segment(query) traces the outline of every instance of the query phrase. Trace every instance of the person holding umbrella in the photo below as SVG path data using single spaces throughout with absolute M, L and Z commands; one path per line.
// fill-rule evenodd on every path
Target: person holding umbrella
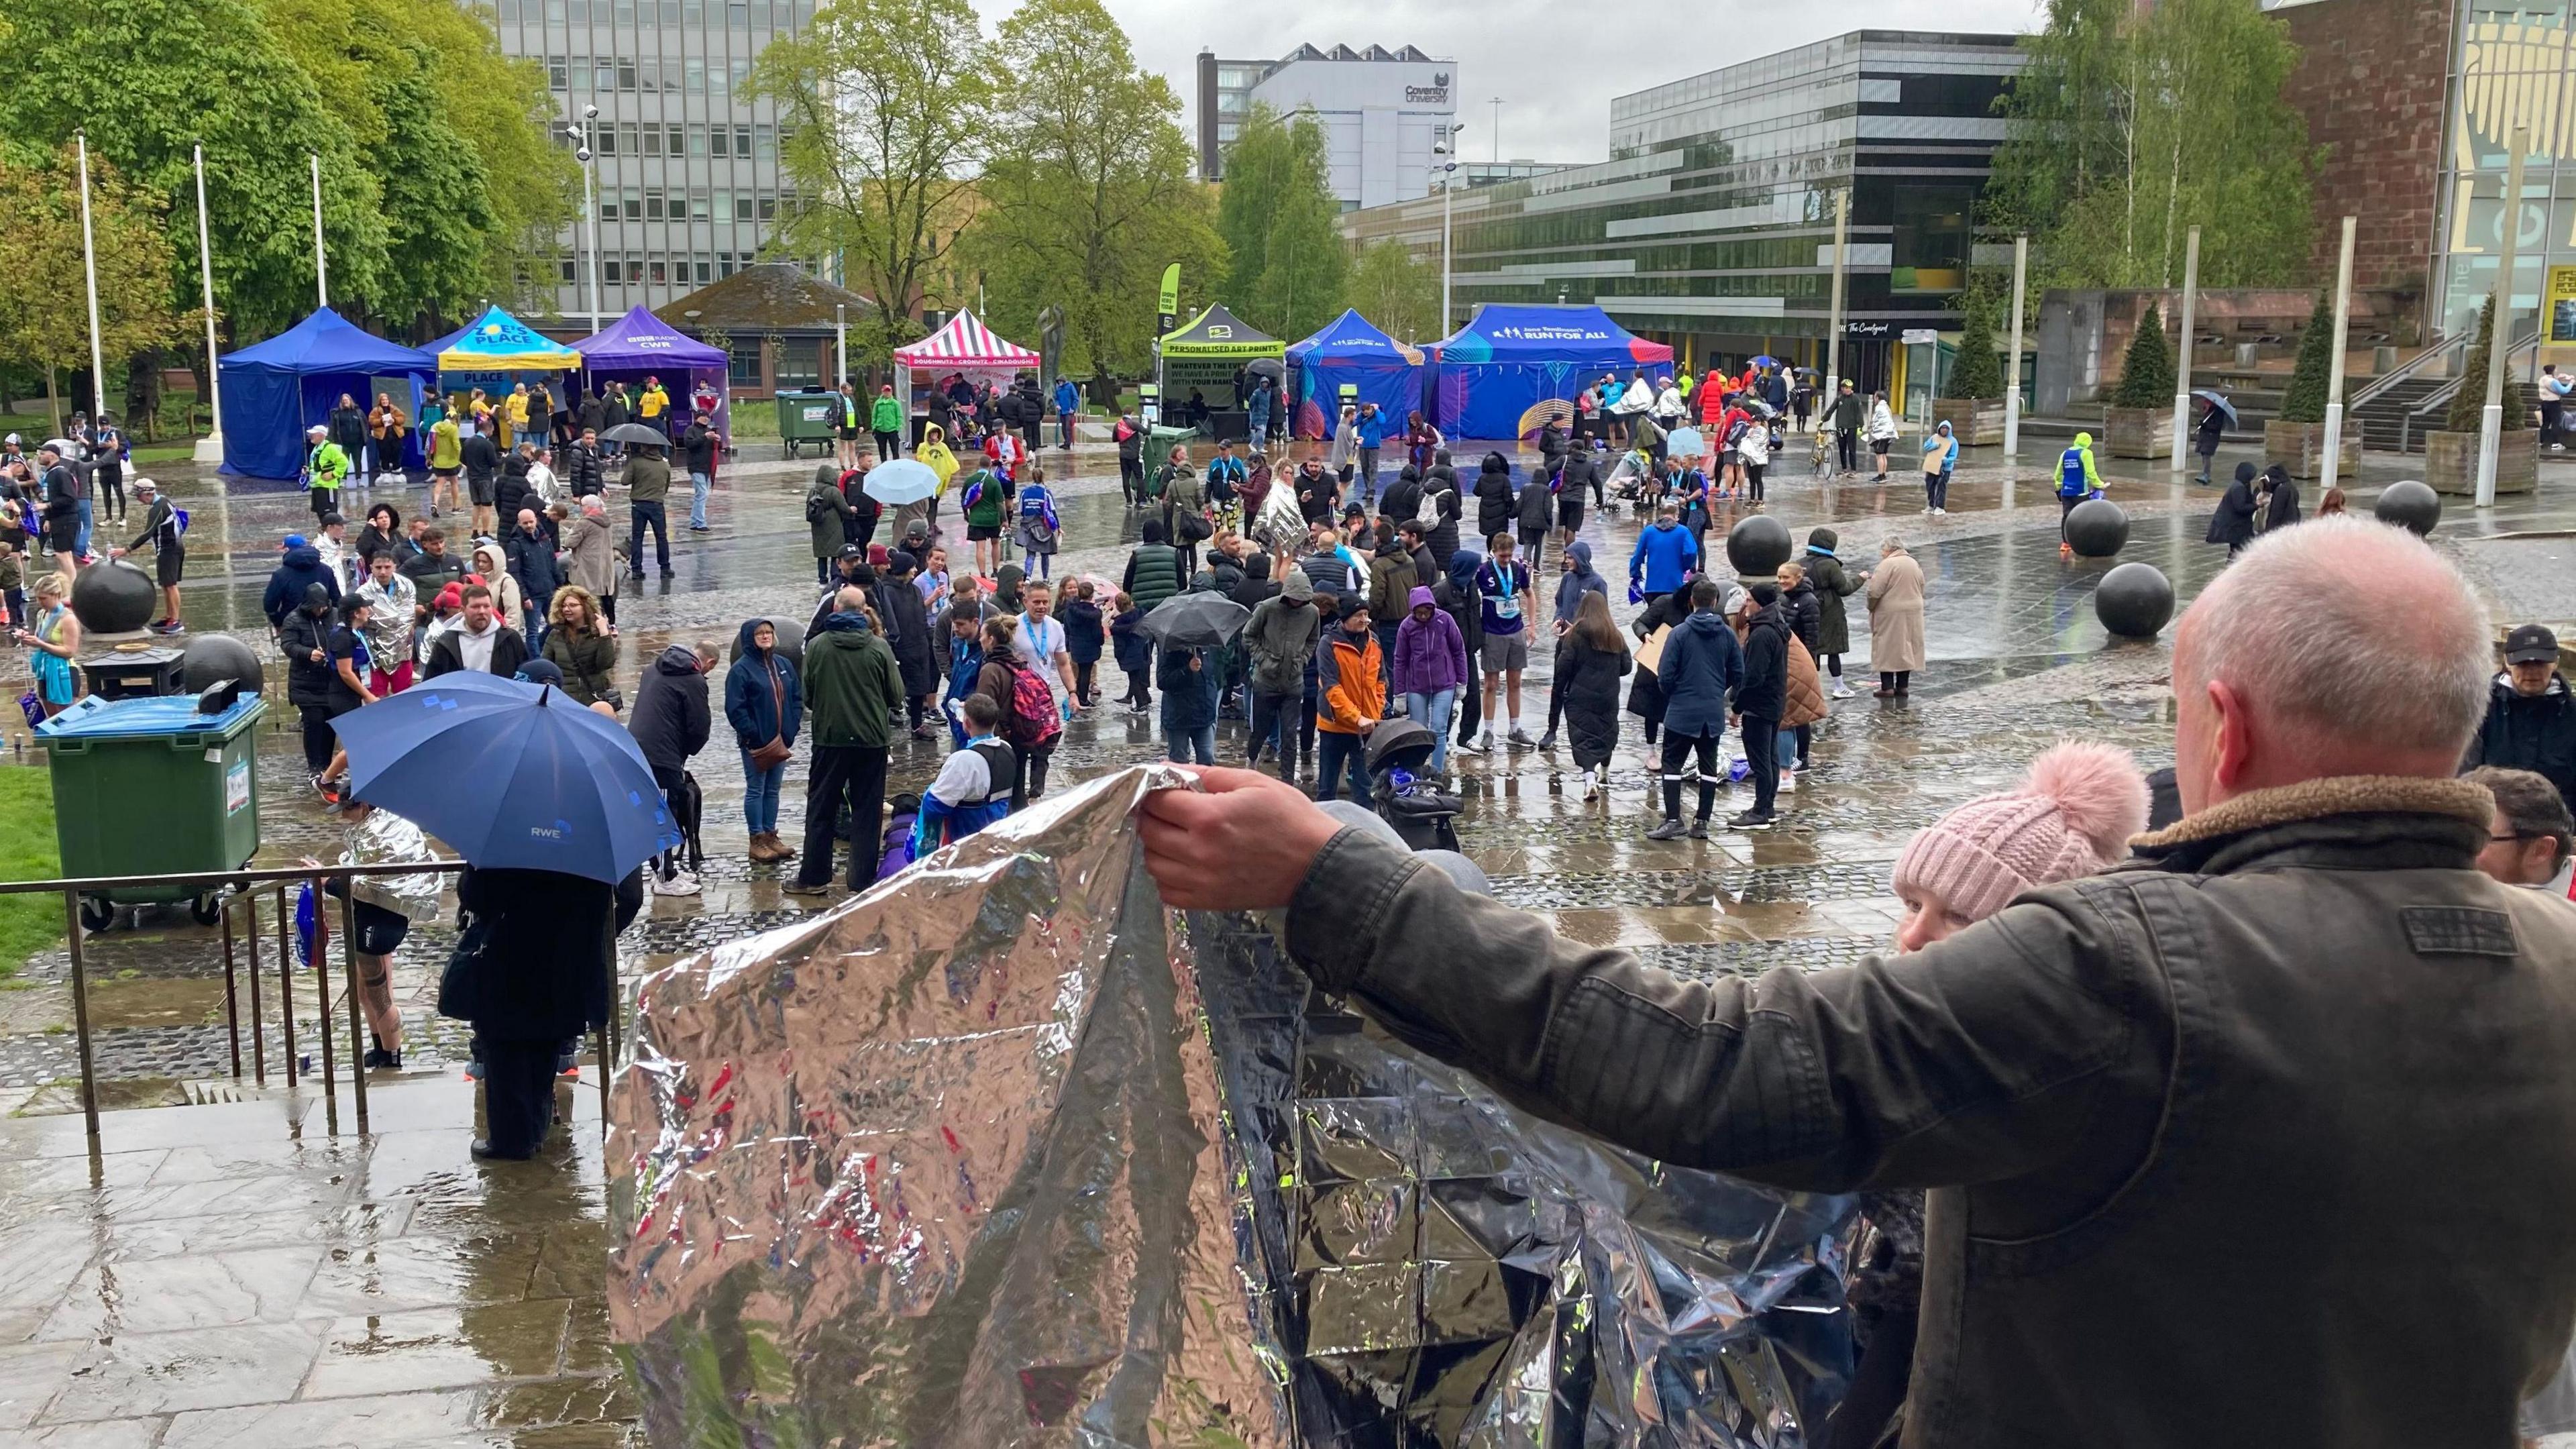
M 471 1023 L 479 1040 L 488 1134 L 472 1144 L 478 1160 L 525 1160 L 542 1146 L 552 1120 L 558 1055 L 563 1042 L 607 1022 L 620 882 L 642 861 L 681 840 L 640 749 L 612 719 L 582 708 L 555 688 L 460 671 L 433 688 L 418 688 L 341 716 L 334 723 L 349 766 L 349 795 L 412 822 L 463 856 L 469 867 L 458 880 L 460 938 L 440 985 L 438 1008 L 443 1016 Z
M 1202 574 L 1190 591 L 1167 600 L 1148 612 L 1139 628 L 1160 645 L 1157 684 L 1164 690 L 1163 717 L 1170 760 L 1186 763 L 1194 752 L 1199 764 L 1212 765 L 1219 687 L 1209 656 L 1238 636 L 1251 612 L 1214 589 L 1212 576 Z
M 2203 391 L 2195 394 L 2205 405 L 2195 431 L 2194 449 L 2200 459 L 2200 468 L 2195 482 L 2203 486 L 2211 483 L 2215 455 L 2218 450 L 2223 430 L 2235 421 L 2234 409 L 2214 392 Z

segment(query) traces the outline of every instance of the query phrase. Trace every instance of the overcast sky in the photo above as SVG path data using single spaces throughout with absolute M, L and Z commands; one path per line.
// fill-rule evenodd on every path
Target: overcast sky
M 1567 5 L 1561 0 L 1307 0 L 1281 5 L 1179 0 L 1104 0 L 1128 33 L 1142 64 L 1166 75 L 1184 102 L 1186 124 L 1195 125 L 1195 56 L 1203 47 L 1227 58 L 1276 58 L 1300 44 L 1416 46 L 1429 55 L 1458 62 L 1459 122 L 1468 127 L 1465 155 L 1472 160 L 1494 155 L 1493 99 L 1501 96 L 1500 155 L 1567 163 L 1605 159 L 1609 98 L 1860 28 L 2011 32 L 2035 26 L 2038 0 L 1722 0 L 1703 5 Z M 1013 0 L 975 0 L 989 24 L 1009 12 Z

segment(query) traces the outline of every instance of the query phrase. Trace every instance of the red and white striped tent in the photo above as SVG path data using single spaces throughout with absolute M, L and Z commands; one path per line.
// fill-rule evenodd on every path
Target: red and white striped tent
M 893 361 L 910 369 L 939 372 L 998 372 L 1007 374 L 1040 366 L 1040 354 L 998 337 L 970 312 L 961 310 L 932 335 L 894 351 Z

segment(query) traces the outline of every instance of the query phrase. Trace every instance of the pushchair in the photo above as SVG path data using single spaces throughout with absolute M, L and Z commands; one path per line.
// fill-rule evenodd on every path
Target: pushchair
M 1377 813 L 1415 850 L 1460 849 L 1453 823 L 1461 808 L 1460 796 L 1436 790 L 1413 774 L 1431 758 L 1438 739 L 1425 725 L 1410 719 L 1383 720 L 1370 736 L 1366 762 L 1373 783 L 1372 803 Z

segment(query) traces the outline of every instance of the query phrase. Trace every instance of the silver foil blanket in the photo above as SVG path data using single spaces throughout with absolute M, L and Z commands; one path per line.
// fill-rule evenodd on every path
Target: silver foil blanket
M 1146 792 L 1186 781 L 1159 765 L 1107 776 L 988 829 L 826 914 L 683 961 L 647 979 L 612 1104 L 610 1312 L 654 1444 L 756 1449 L 1369 1446 L 1797 1445 L 1839 1388 L 1852 1356 L 1840 1272 L 1851 1201 L 1786 1194 L 1642 1160 L 1508 1107 L 1467 1077 L 1391 1041 L 1313 991 L 1249 920 L 1167 914 L 1143 870 L 1130 814 Z

